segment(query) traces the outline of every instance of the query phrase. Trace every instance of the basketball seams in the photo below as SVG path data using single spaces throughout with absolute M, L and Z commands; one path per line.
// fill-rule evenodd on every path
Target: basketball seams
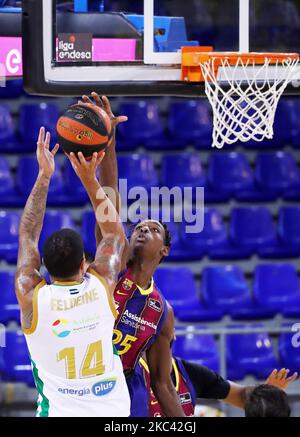
M 89 157 L 95 152 L 99 152 L 106 148 L 111 138 L 113 131 L 111 121 L 109 116 L 103 109 L 90 104 L 78 104 L 69 107 L 62 115 L 57 122 L 57 131 L 58 141 L 65 153 L 75 152 L 74 153 L 82 152 L 85 157 Z

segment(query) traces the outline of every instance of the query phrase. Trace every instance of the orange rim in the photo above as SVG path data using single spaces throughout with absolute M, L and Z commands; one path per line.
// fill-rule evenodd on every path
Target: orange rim
M 222 65 L 222 61 L 227 60 L 230 65 L 236 65 L 239 59 L 244 64 L 248 63 L 259 65 L 263 65 L 266 61 L 267 58 L 271 64 L 275 64 L 278 62 L 282 62 L 290 60 L 299 60 L 300 55 L 297 53 L 274 53 L 268 52 L 260 53 L 252 52 L 248 53 L 228 52 L 214 52 L 212 47 L 182 47 L 182 80 L 187 81 L 196 81 L 203 82 L 204 80 L 201 70 L 199 67 L 201 63 L 208 62 L 214 59 L 214 66 L 216 70 Z

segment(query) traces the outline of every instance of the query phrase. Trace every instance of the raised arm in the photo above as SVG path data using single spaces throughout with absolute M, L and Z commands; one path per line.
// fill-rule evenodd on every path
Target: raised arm
M 54 158 L 60 146 L 56 145 L 52 151 L 49 150 L 50 142 L 50 135 L 48 132 L 45 139 L 45 129 L 41 127 L 37 144 L 37 158 L 39 165 L 39 172 L 34 186 L 28 199 L 21 219 L 19 231 L 19 245 L 17 267 L 17 271 L 15 277 L 15 285 L 16 293 L 21 309 L 22 324 L 25 328 L 31 325 L 33 289 L 43 280 L 39 272 L 41 263 L 38 247 L 39 238 L 41 233 L 45 213 L 47 196 L 49 188 L 50 180 L 55 168 Z
M 161 332 L 151 347 L 146 352 L 150 375 L 150 381 L 151 387 L 156 398 L 159 402 L 162 409 L 166 417 L 183 417 L 184 415 L 178 396 L 171 378 L 172 360 L 171 348 L 170 345 L 174 337 L 174 315 L 173 311 L 170 307 L 169 309 L 167 317 Z
M 94 153 L 90 162 L 86 161 L 81 151 L 77 156 L 73 153 L 70 154 L 69 158 L 76 174 L 80 179 L 86 190 L 92 203 L 96 218 L 96 222 L 102 234 L 102 238 L 97 247 L 95 259 L 90 268 L 103 277 L 106 281 L 112 295 L 116 284 L 121 267 L 122 254 L 124 249 L 125 239 L 124 230 L 118 214 L 115 207 L 105 193 L 96 177 L 97 169 L 104 157 L 104 154 L 100 154 Z
M 104 109 L 109 116 L 112 124 L 113 132 L 111 141 L 106 150 L 105 156 L 100 167 L 100 183 L 102 187 L 108 187 L 115 192 L 114 199 L 111 199 L 119 215 L 120 214 L 121 202 L 118 187 L 118 170 L 116 154 L 116 128 L 119 124 L 127 121 L 129 119 L 125 116 L 120 116 L 116 117 L 113 113 L 108 98 L 105 96 L 100 97 L 97 93 L 93 92 L 91 95 L 92 99 L 87 96 L 82 97 L 83 101 L 87 103 L 93 104 Z M 95 235 L 97 246 L 99 245 L 103 237 L 100 228 L 96 222 Z M 122 270 L 126 266 L 128 254 L 128 243 L 126 239 L 123 255 Z
M 253 386 L 244 386 L 240 385 L 230 382 L 230 390 L 228 395 L 224 402 L 232 405 L 238 408 L 244 409 L 247 397 L 255 387 Z M 266 380 L 266 384 L 272 385 L 284 391 L 288 388 L 289 384 L 293 382 L 299 376 L 296 372 L 288 378 L 289 370 L 284 368 L 278 371 L 275 368 Z

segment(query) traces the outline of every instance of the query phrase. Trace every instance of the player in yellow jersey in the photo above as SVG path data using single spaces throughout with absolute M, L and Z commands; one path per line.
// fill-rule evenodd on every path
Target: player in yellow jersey
M 96 171 L 103 157 L 95 153 L 91 161 L 87 162 L 81 154 L 69 156 L 74 168 L 92 201 L 98 224 L 104 237 L 97 249 L 95 260 L 86 273 L 83 244 L 80 235 L 70 229 L 63 229 L 50 236 L 46 242 L 43 251 L 44 263 L 51 277 L 51 284 L 47 284 L 40 274 L 41 263 L 38 244 L 43 224 L 47 197 L 50 181 L 55 169 L 55 155 L 58 149 L 58 144 L 50 151 L 50 134 L 45 135 L 45 129 L 41 128 L 37 145 L 37 158 L 39 165 L 38 177 L 26 204 L 20 224 L 18 262 L 15 283 L 17 297 L 21 308 L 21 321 L 30 354 L 36 385 L 39 393 L 37 415 L 54 417 L 63 416 L 128 416 L 130 412 L 130 400 L 121 362 L 112 342 L 114 322 L 117 315 L 112 296 L 117 281 L 125 240 L 123 229 L 115 209 L 105 195 L 96 177 Z M 101 215 L 101 206 L 108 214 L 105 221 Z

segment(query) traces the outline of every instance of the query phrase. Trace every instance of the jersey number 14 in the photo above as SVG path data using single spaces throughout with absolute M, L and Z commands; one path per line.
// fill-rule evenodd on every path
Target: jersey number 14
M 100 375 L 105 372 L 105 367 L 103 363 L 103 357 L 102 342 L 97 340 L 97 342 L 89 344 L 87 349 L 79 371 L 79 376 L 77 376 L 77 371 L 75 355 L 75 348 L 73 347 L 66 348 L 61 351 L 57 354 L 57 360 L 60 361 L 65 360 L 66 375 L 67 379 L 87 378 Z

